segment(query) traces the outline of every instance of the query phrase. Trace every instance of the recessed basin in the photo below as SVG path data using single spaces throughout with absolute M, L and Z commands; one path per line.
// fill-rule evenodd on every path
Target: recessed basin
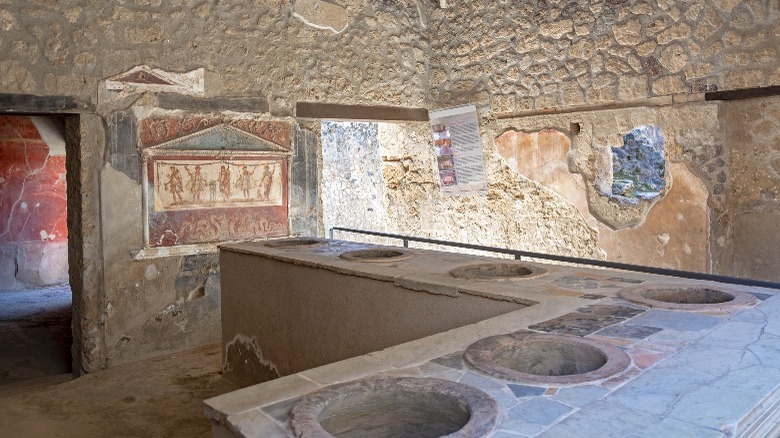
M 508 334 L 489 337 L 476 342 L 468 347 L 464 354 L 465 361 L 471 366 L 487 374 L 507 380 L 525 383 L 551 385 L 566 385 L 601 380 L 625 370 L 631 362 L 629 356 L 616 346 L 581 337 L 555 334 L 546 334 L 530 332 L 516 332 Z
M 340 254 L 341 259 L 353 261 L 372 262 L 388 262 L 404 260 L 411 258 L 414 254 L 412 252 L 398 249 L 366 249 L 364 250 L 359 250 L 351 251 Z
M 460 279 L 473 280 L 504 280 L 537 278 L 547 274 L 547 270 L 536 266 L 520 263 L 482 263 L 463 266 L 454 269 L 450 271 L 450 275 Z
M 297 247 L 315 245 L 323 243 L 323 241 L 319 239 L 309 238 L 294 238 L 292 239 L 285 239 L 273 240 L 265 243 L 265 246 L 275 248 L 280 248 Z
M 716 286 L 700 286 L 688 284 L 660 284 L 656 285 L 627 288 L 620 291 L 619 296 L 624 299 L 631 302 L 654 308 L 673 310 L 702 311 L 721 311 L 754 305 L 757 301 L 756 297 L 750 294 Z
M 428 378 L 401 378 L 365 379 L 328 387 L 305 396 L 293 406 L 291 414 L 291 425 L 297 437 L 316 438 L 328 437 L 347 438 L 360 437 L 383 438 L 429 438 L 446 436 L 451 438 L 484 437 L 491 433 L 498 420 L 498 405 L 488 394 L 470 386 L 442 379 Z

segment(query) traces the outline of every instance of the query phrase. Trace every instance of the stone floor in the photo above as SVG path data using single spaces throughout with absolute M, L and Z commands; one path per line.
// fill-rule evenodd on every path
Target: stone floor
M 235 390 L 235 386 L 219 374 L 221 363 L 220 347 L 216 345 L 207 348 L 117 367 L 87 375 L 74 380 L 71 371 L 71 291 L 66 285 L 33 291 L 0 291 L 0 437 L 210 437 L 210 424 L 202 412 L 202 400 Z
M 4 385 L 57 375 L 71 373 L 71 306 L 72 298 L 70 289 L 66 284 L 40 289 L 30 290 L 0 291 L 0 368 L 0 385 Z
M 0 386 L 0 436 L 9 437 L 188 437 L 207 437 L 211 435 L 210 423 L 203 413 L 202 400 L 238 389 L 219 374 L 221 358 L 219 345 L 206 348 L 116 367 L 86 375 L 77 379 L 52 385 L 40 384 L 33 387 L 4 389 Z

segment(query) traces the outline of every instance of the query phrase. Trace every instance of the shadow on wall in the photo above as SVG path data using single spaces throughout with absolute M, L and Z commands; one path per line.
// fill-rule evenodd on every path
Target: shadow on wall
M 67 219 L 65 161 L 64 119 L 52 117 L 0 116 L 0 289 L 12 289 L 60 284 L 68 281 Z

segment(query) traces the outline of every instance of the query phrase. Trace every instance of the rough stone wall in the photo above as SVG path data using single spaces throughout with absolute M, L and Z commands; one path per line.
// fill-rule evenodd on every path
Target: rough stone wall
M 405 0 L 371 2 L 352 0 L 342 3 L 345 28 L 340 34 L 314 27 L 295 16 L 296 2 L 276 0 L 202 2 L 195 0 L 91 3 L 83 0 L 63 2 L 34 2 L 4 0 L 0 20 L 0 45 L 5 53 L 0 63 L 4 92 L 75 96 L 95 102 L 98 81 L 144 64 L 172 71 L 206 68 L 206 93 L 211 96 L 251 94 L 265 96 L 276 115 L 290 115 L 297 100 L 326 100 L 331 102 L 400 104 L 409 106 L 444 105 L 454 102 L 476 102 L 499 113 L 563 106 L 631 100 L 645 97 L 776 84 L 780 81 L 777 25 L 780 9 L 775 0 L 707 1 L 658 0 L 647 2 L 631 0 L 498 2 L 456 1 L 444 10 L 429 2 Z
M 520 176 L 511 170 L 493 145 L 492 130 L 483 131 L 483 143 L 485 147 L 485 168 L 489 186 L 488 196 L 443 196 L 440 191 L 438 173 L 430 125 L 421 124 L 380 124 L 380 143 L 383 163 L 382 171 L 386 186 L 385 194 L 388 218 L 388 231 L 403 234 L 476 244 L 592 258 L 602 257 L 597 242 L 597 232 L 590 227 L 574 206 L 548 188 Z
M 431 59 L 432 102 L 445 106 L 450 103 L 478 102 L 486 112 L 497 114 L 537 109 L 627 101 L 656 96 L 780 84 L 780 36 L 777 25 L 780 15 L 780 6 L 776 0 L 708 1 L 655 0 L 651 1 L 619 0 L 582 1 L 568 0 L 497 1 L 493 2 L 464 0 L 450 2 L 451 8 L 432 10 L 431 17 Z
M 62 119 L 20 116 L 0 116 L 0 290 L 51 285 L 67 282 L 68 276 L 67 250 L 66 195 L 64 123 Z
M 777 231 L 780 220 L 780 99 L 774 97 L 725 102 L 720 105 L 719 117 L 723 128 L 723 143 L 728 155 L 729 171 L 726 180 L 726 192 L 725 209 L 714 224 L 713 246 L 715 271 L 730 275 L 779 281 L 780 277 L 780 235 Z
M 3 78 L 2 92 L 47 95 L 70 95 L 96 103 L 99 81 L 143 64 L 169 71 L 188 71 L 202 67 L 206 69 L 205 88 L 207 96 L 242 95 L 264 96 L 269 102 L 272 114 L 291 115 L 297 100 L 326 100 L 330 102 L 398 104 L 423 107 L 427 94 L 428 40 L 423 24 L 426 12 L 415 1 L 349 2 L 343 10 L 349 26 L 339 34 L 309 26 L 293 15 L 294 2 L 277 0 L 228 0 L 215 2 L 195 0 L 98 2 L 82 0 L 58 2 L 3 0 L 0 10 L 0 74 Z
M 313 26 L 295 14 L 325 25 L 335 17 L 313 17 L 294 1 L 269 0 L 204 2 L 200 0 L 95 2 L 83 0 L 43 1 L 0 0 L 0 92 L 47 96 L 67 107 L 48 106 L 49 111 L 80 111 L 68 121 L 68 189 L 70 241 L 70 281 L 75 291 L 74 356 L 77 370 L 90 370 L 213 341 L 216 328 L 216 269 L 210 254 L 173 255 L 152 260 L 130 259 L 140 242 L 140 163 L 133 106 L 156 107 L 205 114 L 228 112 L 260 113 L 268 117 L 291 117 L 298 100 L 431 107 L 473 102 L 481 108 L 490 193 L 486 198 L 442 197 L 438 190 L 428 125 L 421 124 L 387 130 L 383 166 L 390 231 L 494 245 L 593 257 L 602 256 L 597 227 L 555 191 L 512 172 L 497 152 L 492 140 L 509 127 L 529 132 L 554 127 L 573 139 L 571 169 L 586 176 L 600 168 L 594 150 L 620 145 L 619 138 L 635 125 L 655 123 L 673 140 L 667 153 L 674 165 L 702 180 L 713 225 L 711 251 L 716 243 L 739 255 L 749 251 L 734 244 L 755 224 L 772 224 L 773 200 L 743 201 L 730 194 L 730 169 L 739 169 L 748 154 L 726 150 L 714 103 L 498 120 L 491 116 L 552 107 L 602 105 L 651 97 L 669 97 L 667 103 L 689 100 L 678 94 L 778 84 L 778 2 L 770 0 L 563 1 L 498 2 L 451 1 L 448 10 L 420 0 L 344 1 L 338 5 L 344 30 L 337 32 Z M 295 125 L 292 179 L 304 182 L 290 186 L 291 233 L 322 232 L 317 189 L 317 127 Z M 203 99 L 190 100 L 150 93 L 113 93 L 103 81 L 142 65 L 175 73 L 204 68 Z M 659 247 L 661 264 L 678 267 L 692 266 L 689 259 L 673 260 Z M 644 230 L 664 248 L 675 235 Z M 728 113 L 751 132 L 760 133 L 763 127 Z M 714 255 L 717 271 L 733 261 L 733 256 Z M 701 193 L 695 179 L 686 177 L 690 193 Z M 772 159 L 763 145 L 755 157 Z M 733 224 L 731 235 L 720 231 L 723 224 Z M 742 127 L 732 127 L 729 135 L 737 138 Z M 732 208 L 757 214 L 732 214 Z M 575 136 L 571 123 L 582 124 Z

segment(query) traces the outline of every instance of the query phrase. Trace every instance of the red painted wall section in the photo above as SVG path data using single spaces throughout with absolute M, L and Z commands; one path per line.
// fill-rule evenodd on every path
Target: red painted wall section
M 18 116 L 0 116 L 0 287 L 13 288 L 61 283 L 67 280 L 67 227 L 65 157 L 63 150 L 54 155 L 30 117 Z

